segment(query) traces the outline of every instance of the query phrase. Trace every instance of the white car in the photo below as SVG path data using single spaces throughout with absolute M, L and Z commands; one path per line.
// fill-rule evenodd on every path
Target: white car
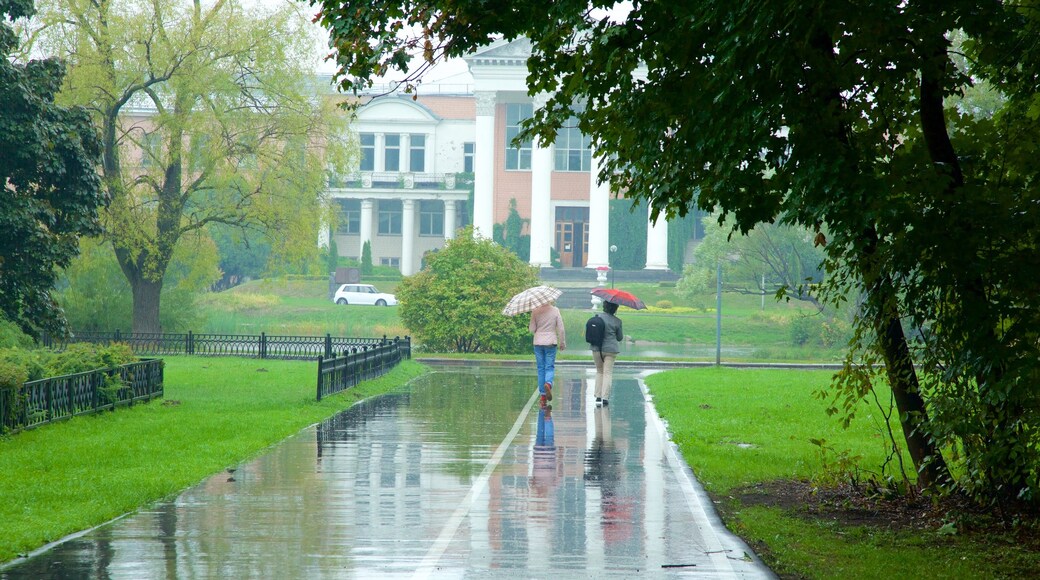
M 365 305 L 388 306 L 397 305 L 397 299 L 393 294 L 383 293 L 379 292 L 373 285 L 363 284 L 343 284 L 336 292 L 333 299 L 335 303 L 344 305 L 349 304 Z

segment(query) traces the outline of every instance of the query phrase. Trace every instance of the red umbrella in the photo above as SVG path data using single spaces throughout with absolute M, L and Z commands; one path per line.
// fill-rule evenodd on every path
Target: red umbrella
M 644 302 L 631 293 L 618 289 L 596 288 L 591 291 L 592 295 L 600 297 L 605 301 L 632 308 L 637 310 L 646 308 Z

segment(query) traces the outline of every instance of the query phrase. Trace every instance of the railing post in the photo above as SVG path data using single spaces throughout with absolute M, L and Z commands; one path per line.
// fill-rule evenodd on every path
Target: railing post
M 320 402 L 322 398 L 323 369 L 323 358 L 320 354 L 318 360 L 318 366 L 317 389 L 317 401 Z
M 185 354 L 190 355 L 194 354 L 193 342 L 194 338 L 193 336 L 193 332 L 189 330 L 186 339 L 186 343 Z
M 263 359 L 266 355 L 266 336 L 265 332 L 261 332 L 260 338 L 259 351 L 259 358 Z
M 333 357 L 332 348 L 332 344 L 331 335 L 327 333 L 325 337 L 324 356 L 329 357 Z
M 120 330 L 116 329 L 114 333 L 113 343 L 114 342 L 120 342 L 121 338 Z

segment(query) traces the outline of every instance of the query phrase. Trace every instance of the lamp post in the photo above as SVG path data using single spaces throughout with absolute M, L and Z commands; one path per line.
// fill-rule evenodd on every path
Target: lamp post
M 615 254 L 617 250 L 617 246 L 612 244 L 609 248 L 610 256 L 611 254 L 610 260 L 611 284 L 611 289 L 614 289 L 614 265 L 613 254 Z

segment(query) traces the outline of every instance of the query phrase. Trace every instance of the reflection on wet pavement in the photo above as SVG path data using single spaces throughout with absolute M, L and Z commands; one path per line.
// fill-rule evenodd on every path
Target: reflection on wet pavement
M 425 376 L 406 391 L 364 402 L 283 442 L 232 473 L 220 473 L 177 497 L 92 531 L 0 572 L 2 578 L 200 578 L 537 577 L 684 576 L 731 578 L 770 577 L 769 571 L 745 555 L 746 547 L 698 511 L 704 502 L 670 447 L 635 375 L 617 373 L 610 407 L 588 405 L 592 382 L 583 369 L 559 369 L 552 405 L 539 409 L 531 370 L 491 370 L 454 369 Z

